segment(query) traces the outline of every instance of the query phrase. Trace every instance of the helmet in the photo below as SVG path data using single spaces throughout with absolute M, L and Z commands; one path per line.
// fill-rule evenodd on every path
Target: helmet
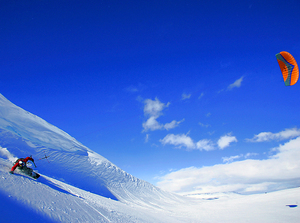
M 19 166 L 24 166 L 26 164 L 22 161 L 19 161 Z

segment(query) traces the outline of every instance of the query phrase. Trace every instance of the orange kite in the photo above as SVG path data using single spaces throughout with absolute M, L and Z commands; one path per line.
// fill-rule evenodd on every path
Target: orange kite
M 298 80 L 299 76 L 299 69 L 296 61 L 293 56 L 289 53 L 285 51 L 279 52 L 281 53 L 276 54 L 276 57 L 282 73 L 284 81 L 286 86 L 290 86 L 295 84 Z

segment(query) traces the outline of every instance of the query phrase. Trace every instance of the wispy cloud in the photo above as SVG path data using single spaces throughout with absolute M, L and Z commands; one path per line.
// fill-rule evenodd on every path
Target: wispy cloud
M 275 149 L 279 152 L 275 155 L 263 160 L 248 159 L 224 164 L 218 164 L 213 166 L 201 167 L 202 168 L 192 167 L 186 168 L 174 171 L 161 177 L 161 181 L 157 184 L 160 188 L 174 192 L 185 193 L 191 193 L 195 192 L 200 193 L 206 193 L 235 191 L 242 193 L 250 193 L 263 192 L 299 186 L 300 180 L 299 174 L 300 170 L 300 165 L 299 161 L 300 153 L 300 137 L 291 140 L 283 145 L 280 145 Z M 238 156 L 226 159 L 228 161 L 238 159 Z M 255 155 L 250 153 L 249 152 L 248 156 Z
M 223 162 L 224 162 L 228 163 L 233 161 L 234 160 L 239 159 L 243 157 L 243 155 L 236 155 L 234 156 L 226 157 L 222 157 Z
M 252 142 L 261 142 L 268 141 L 277 140 L 277 141 L 290 139 L 293 138 L 300 136 L 300 129 L 294 128 L 290 128 L 292 129 L 285 129 L 285 130 L 278 133 L 266 132 L 262 132 L 256 135 L 251 139 L 247 139 L 247 141 Z
M 237 88 L 241 87 L 241 83 L 242 83 L 244 77 L 243 76 L 237 80 L 233 83 L 228 86 L 227 89 L 228 90 L 232 90 L 233 88 Z
M 246 158 L 246 159 L 252 156 L 256 156 L 260 154 L 257 153 L 248 153 L 243 156 Z
M 159 141 L 164 145 L 170 144 L 180 148 L 184 147 L 188 150 L 212 151 L 218 148 L 220 149 L 224 149 L 224 148 L 229 146 L 230 144 L 231 143 L 237 141 L 236 137 L 232 136 L 229 134 L 226 135 L 221 137 L 218 141 L 217 146 L 216 145 L 212 140 L 208 139 L 203 139 L 196 142 L 187 134 L 179 134 L 175 135 L 173 134 L 169 134 Z
M 181 100 L 185 100 L 190 98 L 191 96 L 191 94 L 189 94 L 183 93 L 182 96 Z
M 256 156 L 259 154 L 255 153 L 248 153 L 244 155 L 244 154 L 237 155 L 228 157 L 222 157 L 223 162 L 230 163 L 228 162 L 233 162 L 234 160 L 239 159 L 245 158 L 246 159 L 252 156 Z
M 199 99 L 201 99 L 204 95 L 203 91 L 198 98 Z
M 181 121 L 177 121 L 173 120 L 172 122 L 168 123 L 167 123 L 162 127 L 167 130 L 168 130 L 172 129 L 176 127 L 185 120 L 183 118 Z
M 207 128 L 211 126 L 212 125 L 206 124 L 204 124 L 200 122 L 198 124 L 203 127 L 206 127 Z
M 128 92 L 133 93 L 139 92 L 146 88 L 147 87 L 142 84 L 140 83 L 136 85 L 131 85 L 125 88 L 124 90 Z
M 147 134 L 146 133 L 145 142 L 147 143 L 149 140 L 149 136 L 151 135 Z
M 147 99 L 144 102 L 145 106 L 144 107 L 144 115 L 149 118 L 142 124 L 143 128 L 143 131 L 152 131 L 164 129 L 168 130 L 172 129 L 176 127 L 182 122 L 185 120 L 183 119 L 180 121 L 173 120 L 172 122 L 164 124 L 159 123 L 157 120 L 162 114 L 163 109 L 167 108 L 170 104 L 170 103 L 165 104 L 159 101 L 156 97 L 155 100 Z
M 137 92 L 139 91 L 137 87 L 132 86 L 128 86 L 130 87 L 125 88 L 125 90 L 132 93 Z

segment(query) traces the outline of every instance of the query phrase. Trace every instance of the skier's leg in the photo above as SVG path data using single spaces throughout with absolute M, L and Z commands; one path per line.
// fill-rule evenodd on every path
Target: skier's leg
M 32 169 L 27 167 L 23 167 L 23 173 L 24 171 L 27 175 L 31 176 L 33 171 Z

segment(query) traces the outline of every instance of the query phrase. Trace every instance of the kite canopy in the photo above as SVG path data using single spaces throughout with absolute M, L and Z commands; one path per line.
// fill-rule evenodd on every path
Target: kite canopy
M 284 81 L 286 86 L 290 86 L 295 84 L 298 80 L 299 76 L 299 69 L 296 61 L 293 56 L 289 53 L 285 51 L 279 52 L 281 53 L 276 54 L 276 57 L 282 73 Z

